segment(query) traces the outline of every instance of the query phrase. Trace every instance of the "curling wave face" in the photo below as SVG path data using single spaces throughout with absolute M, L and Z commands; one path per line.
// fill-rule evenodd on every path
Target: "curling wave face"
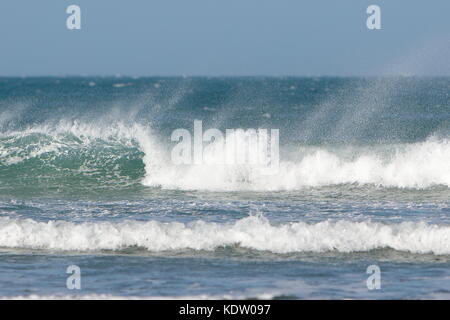
M 139 143 L 141 137 L 148 136 L 145 129 L 140 125 L 128 126 L 118 123 L 107 126 L 101 126 L 90 123 L 84 123 L 61 121 L 56 124 L 34 126 L 23 130 L 3 132 L 0 136 L 0 179 L 4 182 L 2 188 L 18 195 L 30 190 L 35 186 L 42 190 L 57 189 L 61 191 L 74 192 L 99 188 L 125 188 L 131 185 L 140 184 L 141 179 L 145 172 L 142 160 L 144 155 Z M 142 146 L 149 142 L 142 138 Z

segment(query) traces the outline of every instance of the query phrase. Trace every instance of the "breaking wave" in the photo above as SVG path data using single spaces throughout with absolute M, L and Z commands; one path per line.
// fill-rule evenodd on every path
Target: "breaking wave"
M 443 255 L 450 254 L 450 226 L 408 222 L 387 224 L 368 221 L 359 222 L 343 220 L 339 221 L 324 221 L 316 223 L 297 222 L 280 224 L 272 224 L 262 216 L 251 216 L 232 223 L 223 224 L 201 221 L 188 223 L 147 221 L 97 222 L 74 223 L 62 221 L 39 222 L 29 219 L 0 218 L 0 247 L 9 248 L 22 248 L 69 251 L 121 250 L 132 247 L 136 247 L 155 252 L 178 250 L 214 250 L 221 247 L 240 247 L 252 250 L 267 251 L 275 253 L 314 252 L 336 251 L 341 252 L 357 252 L 385 248 L 414 253 Z
M 436 186 L 450 187 L 450 141 L 446 139 L 429 139 L 423 142 L 406 144 L 366 146 L 290 146 L 288 151 L 281 146 L 280 164 L 277 172 L 269 175 L 258 166 L 248 165 L 214 165 L 210 164 L 190 165 L 173 165 L 170 160 L 170 151 L 175 143 L 155 138 L 154 134 L 148 127 L 138 124 L 128 125 L 117 123 L 107 126 L 95 124 L 61 122 L 52 126 L 39 126 L 20 131 L 8 132 L 0 134 L 0 174 L 3 179 L 16 180 L 25 175 L 42 181 L 42 177 L 73 179 L 94 179 L 96 184 L 104 184 L 116 181 L 141 183 L 147 186 L 168 189 L 194 190 L 237 191 L 270 191 L 299 190 L 305 187 L 318 187 L 343 184 L 370 185 L 381 187 L 411 188 L 420 189 Z M 206 148 L 209 153 L 217 152 L 217 148 Z M 204 157 L 214 157 L 215 155 L 206 153 Z
M 287 161 L 281 161 L 277 173 L 268 175 L 262 172 L 258 166 L 240 165 L 221 166 L 215 165 L 163 166 L 158 172 L 147 172 L 147 176 L 144 180 L 144 184 L 152 186 L 159 186 L 169 189 L 182 189 L 232 191 L 238 190 L 267 191 L 298 190 L 305 187 L 318 187 L 343 184 L 374 185 L 382 187 L 412 188 L 419 189 L 440 185 L 450 187 L 450 144 L 448 140 L 436 141 L 430 140 L 426 142 L 393 146 L 384 146 L 371 149 L 364 147 L 358 149 L 353 147 L 348 150 L 329 150 L 325 148 L 297 148 L 296 153 L 297 160 Z

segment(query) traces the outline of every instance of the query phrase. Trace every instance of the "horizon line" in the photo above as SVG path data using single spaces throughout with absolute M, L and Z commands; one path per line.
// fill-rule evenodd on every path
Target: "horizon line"
M 0 75 L 0 78 L 129 78 L 133 79 L 146 78 L 394 78 L 392 77 L 401 78 L 445 78 L 450 77 L 450 75 L 414 74 L 390 74 L 378 75 L 374 74 L 366 75 L 323 75 L 279 75 L 271 74 L 252 75 L 248 74 L 236 75 L 205 75 L 197 74 L 189 75 L 185 74 L 163 75 L 140 75 L 118 74 L 94 74 L 90 75 L 84 74 L 63 74 L 59 75 L 55 74 L 17 75 Z

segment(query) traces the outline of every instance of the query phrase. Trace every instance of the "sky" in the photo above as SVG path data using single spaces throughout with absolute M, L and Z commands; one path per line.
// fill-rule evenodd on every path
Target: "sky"
M 445 0 L 245 0 L 8 0 L 0 0 L 0 76 L 91 75 L 162 76 L 243 76 L 330 76 L 375 75 L 450 75 L 450 1 Z M 65 26 L 68 15 L 65 11 L 69 5 L 78 5 L 81 9 L 81 30 L 70 30 Z M 381 30 L 369 30 L 366 25 L 368 6 L 374 4 L 381 8 Z

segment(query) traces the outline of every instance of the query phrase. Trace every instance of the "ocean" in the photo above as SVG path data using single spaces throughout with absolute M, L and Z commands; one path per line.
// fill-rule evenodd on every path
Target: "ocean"
M 0 298 L 24 298 L 135 299 L 139 298 L 250 299 L 450 299 L 450 78 L 406 77 L 353 77 L 60 77 L 0 78 Z M 173 163 L 174 130 L 181 129 L 194 135 L 194 121 L 202 121 L 203 130 L 216 129 L 224 133 L 229 129 L 278 129 L 279 159 L 276 172 L 265 174 L 252 164 Z M 214 148 L 209 148 L 202 156 L 214 153 Z

